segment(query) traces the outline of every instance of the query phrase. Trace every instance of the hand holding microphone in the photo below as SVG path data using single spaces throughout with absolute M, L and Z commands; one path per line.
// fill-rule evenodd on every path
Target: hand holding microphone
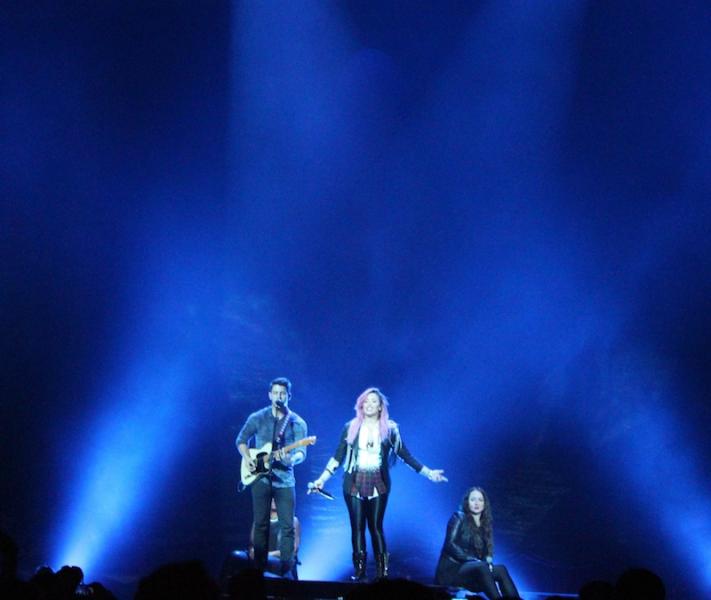
M 309 482 L 307 485 L 307 494 L 311 494 L 315 493 L 327 499 L 332 500 L 334 499 L 334 496 L 328 492 L 322 489 L 324 484 L 319 478 L 314 482 Z

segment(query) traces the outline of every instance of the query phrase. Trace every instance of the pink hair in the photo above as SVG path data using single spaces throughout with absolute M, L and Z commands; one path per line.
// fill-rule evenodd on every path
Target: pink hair
M 388 401 L 385 395 L 377 387 L 370 387 L 361 393 L 357 399 L 354 407 L 356 415 L 350 422 L 347 435 L 347 443 L 352 445 L 357 435 L 365 417 L 363 409 L 364 402 L 370 393 L 375 393 L 380 399 L 381 412 L 380 413 L 379 425 L 381 442 L 388 438 L 390 428 L 389 424 Z

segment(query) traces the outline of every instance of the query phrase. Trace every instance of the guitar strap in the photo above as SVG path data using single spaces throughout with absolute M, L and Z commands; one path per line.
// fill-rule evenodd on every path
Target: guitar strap
M 275 434 L 275 438 L 273 441 L 273 446 L 276 448 L 281 448 L 283 445 L 284 437 L 286 428 L 293 418 L 293 414 L 289 411 L 286 416 L 282 419 L 282 423 L 278 430 Z

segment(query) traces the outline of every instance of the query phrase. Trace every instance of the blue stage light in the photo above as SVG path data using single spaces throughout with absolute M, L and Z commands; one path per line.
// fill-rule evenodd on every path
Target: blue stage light
M 106 414 L 90 428 L 95 432 L 92 439 L 86 440 L 84 460 L 76 460 L 76 482 L 72 483 L 67 499 L 71 508 L 59 536 L 58 547 L 53 566 L 76 565 L 88 573 L 108 557 L 115 558 L 118 553 L 141 543 L 140 531 L 136 530 L 136 522 L 160 489 L 163 478 L 167 476 L 176 453 L 176 444 L 189 412 L 185 410 L 184 402 L 189 384 L 184 367 L 177 366 L 169 370 L 163 365 L 155 363 L 138 373 L 135 382 L 116 386 L 123 391 L 111 397 Z
M 351 561 L 350 528 L 346 520 L 334 518 L 332 522 L 322 528 L 312 518 L 308 533 L 303 535 L 300 556 L 299 578 L 307 580 L 325 580 L 336 581 L 344 579 L 351 571 Z M 345 505 L 337 507 L 345 513 Z
M 192 244 L 195 233 L 189 228 L 177 231 L 167 228 L 165 215 L 156 214 L 157 222 L 146 221 L 147 235 L 152 241 L 151 254 L 136 262 L 145 270 L 126 283 L 127 304 L 124 314 L 117 315 L 111 343 L 115 348 L 111 369 L 114 373 L 106 383 L 106 393 L 95 400 L 92 410 L 84 418 L 82 436 L 67 441 L 67 447 L 73 449 L 72 472 L 67 474 L 63 501 L 67 507 L 55 537 L 54 567 L 69 564 L 80 566 L 87 573 L 107 566 L 110 558 L 113 569 L 122 553 L 136 553 L 147 541 L 143 528 L 152 525 L 143 519 L 176 474 L 175 465 L 193 441 L 187 428 L 200 406 L 191 397 L 210 363 L 204 359 L 213 335 L 201 320 L 201 308 L 210 300 L 214 285 L 206 266 L 211 264 L 207 242 L 201 239 Z

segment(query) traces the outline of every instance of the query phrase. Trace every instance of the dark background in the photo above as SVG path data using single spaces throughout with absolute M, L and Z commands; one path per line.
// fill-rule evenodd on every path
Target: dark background
M 0 181 L 1 526 L 20 543 L 24 573 L 41 563 L 83 565 L 89 576 L 121 587 L 169 559 L 200 558 L 216 573 L 226 552 L 247 542 L 250 498 L 235 493 L 238 463 L 232 440 L 247 414 L 266 403 L 267 382 L 279 374 L 294 380 L 293 406 L 320 439 L 299 471 L 298 511 L 305 526 L 302 577 L 337 578 L 346 572 L 349 553 L 345 507 L 305 497 L 302 484 L 320 473 L 359 392 L 373 384 L 385 390 L 408 445 L 428 466 L 445 468 L 451 482 L 436 487 L 403 467 L 397 468 L 386 524 L 395 573 L 426 581 L 433 571 L 447 519 L 469 485 L 480 484 L 489 491 L 496 521 L 497 558 L 508 565 L 523 590 L 575 591 L 588 578 L 614 579 L 626 566 L 645 565 L 664 577 L 672 598 L 701 594 L 711 586 L 711 520 L 704 466 L 709 461 L 710 213 L 711 29 L 703 3 L 635 2 L 343 2 L 124 2 L 11 5 L 2 9 Z

